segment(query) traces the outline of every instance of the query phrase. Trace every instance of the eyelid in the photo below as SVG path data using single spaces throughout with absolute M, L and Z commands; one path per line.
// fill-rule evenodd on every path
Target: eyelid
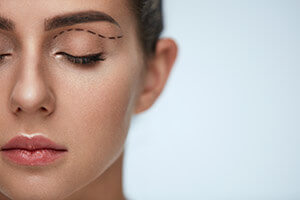
M 53 39 L 56 39 L 59 35 L 63 35 L 62 34 L 67 32 L 74 31 L 86 32 L 94 35 L 99 37 L 100 38 L 108 39 L 111 40 L 116 39 L 120 39 L 124 36 L 121 34 L 120 36 L 120 34 L 113 36 L 105 36 L 102 34 L 95 32 L 97 31 L 92 31 L 88 29 L 80 28 L 68 28 L 70 29 L 60 31 L 59 33 L 53 36 Z
M 7 54 L 1 54 L 0 57 L 11 56 L 13 54 L 9 53 L 5 53 Z
M 69 54 L 65 52 L 58 52 L 57 55 L 63 55 L 67 60 L 76 65 L 92 65 L 100 61 L 104 61 L 106 59 L 102 57 L 103 53 L 102 52 L 94 54 L 90 54 L 82 56 L 74 56 Z
M 6 57 L 13 55 L 11 53 L 7 53 L 6 54 L 2 54 L 1 53 L 0 58 L 1 63 L 5 58 Z
M 64 55 L 76 58 L 83 58 L 87 57 L 100 56 L 104 54 L 101 52 L 94 54 L 89 54 L 80 56 L 76 56 L 69 54 L 65 52 L 58 52 L 55 54 L 60 55 Z

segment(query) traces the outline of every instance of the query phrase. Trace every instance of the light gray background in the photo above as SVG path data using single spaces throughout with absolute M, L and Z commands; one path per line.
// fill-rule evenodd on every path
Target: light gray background
M 300 105 L 300 1 L 291 0 L 164 0 L 165 28 L 163 35 L 173 37 L 179 44 L 179 56 L 163 94 L 150 110 L 134 118 L 127 141 L 124 174 L 125 191 L 129 199 L 138 200 L 230 200 L 292 200 L 300 199 L 300 135 Z

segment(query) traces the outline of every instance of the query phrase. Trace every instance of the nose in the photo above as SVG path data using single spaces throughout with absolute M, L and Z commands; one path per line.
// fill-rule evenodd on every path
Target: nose
M 10 110 L 16 115 L 36 115 L 45 116 L 49 115 L 54 112 L 55 104 L 55 100 L 54 95 L 52 91 L 48 85 L 41 71 L 38 65 L 34 66 L 33 61 L 29 67 L 28 63 L 23 65 L 21 70 L 18 71 L 18 77 L 15 82 L 13 89 L 12 89 L 9 101 L 10 105 Z

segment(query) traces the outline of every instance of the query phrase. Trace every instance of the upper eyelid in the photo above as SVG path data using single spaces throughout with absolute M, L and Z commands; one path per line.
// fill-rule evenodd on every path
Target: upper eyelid
M 81 56 L 74 56 L 69 54 L 65 52 L 58 52 L 57 54 L 63 55 L 67 60 L 72 59 L 71 62 L 77 64 L 88 65 L 94 63 L 94 62 L 105 61 L 106 59 L 107 58 L 103 57 L 103 53 L 92 54 Z M 84 59 L 92 59 L 88 61 L 89 62 L 84 61 Z M 77 60 L 77 63 L 76 60 L 74 62 L 74 59 L 80 59 L 79 60 L 80 60 L 78 64 L 78 60 Z M 85 63 L 79 63 L 81 62 L 87 62 Z
M 76 58 L 83 58 L 97 56 L 101 56 L 104 54 L 102 52 L 94 54 L 90 54 L 77 56 L 69 54 L 65 52 L 57 52 L 56 55 L 65 55 Z
M 113 40 L 111 39 L 119 39 L 123 37 L 123 35 L 113 36 L 111 36 L 107 37 L 103 35 L 87 29 L 77 28 L 70 28 L 66 30 L 64 30 L 60 32 L 54 36 L 53 35 L 53 39 L 57 38 L 60 34 L 61 35 L 66 32 L 75 31 L 82 31 L 92 34 L 101 38 Z
M 0 56 L 9 56 L 13 54 L 10 53 L 4 53 L 6 54 L 1 54 Z

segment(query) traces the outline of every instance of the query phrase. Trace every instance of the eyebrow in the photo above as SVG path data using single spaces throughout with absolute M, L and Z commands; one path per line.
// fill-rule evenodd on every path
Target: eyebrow
M 11 20 L 6 18 L 2 16 L 0 16 L 0 29 L 8 31 L 13 31 L 15 28 L 15 24 Z
M 53 30 L 54 29 L 61 27 L 74 25 L 75 24 L 92 22 L 99 21 L 105 21 L 117 25 L 119 28 L 120 26 L 115 19 L 114 19 L 109 15 L 103 12 L 91 10 L 88 11 L 84 11 L 66 14 L 57 16 L 50 18 L 45 19 L 44 24 L 45 31 Z

